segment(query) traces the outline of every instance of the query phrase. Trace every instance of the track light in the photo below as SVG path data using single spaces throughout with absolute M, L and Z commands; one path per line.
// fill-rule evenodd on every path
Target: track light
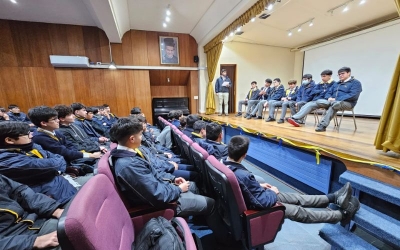
M 167 21 L 165 22 L 170 22 L 170 17 L 167 16 L 165 20 Z
M 170 16 L 171 14 L 170 10 L 168 8 L 166 12 L 167 16 Z
M 300 32 L 302 31 L 302 28 L 300 27 L 298 27 L 297 31 Z
M 237 32 L 241 31 L 241 27 L 239 27 L 236 29 L 236 33 Z
M 269 4 L 267 8 L 268 10 L 272 10 L 273 8 L 274 7 L 272 3 L 270 4 Z
M 348 4 L 347 6 L 347 3 L 342 11 L 343 12 L 347 12 L 349 9 Z
M 346 12 L 350 9 L 349 6 L 354 0 L 348 0 L 348 1 L 335 7 L 328 10 L 327 13 L 331 13 L 329 14 L 333 15 L 333 12 L 339 9 L 343 8 L 342 11 L 342 12 Z M 365 0 L 360 0 L 360 4 L 363 4 L 367 1 Z
M 359 4 L 360 5 L 364 5 L 362 4 L 366 3 L 366 0 L 361 0 Z
M 288 34 L 288 36 L 292 36 L 292 31 L 289 31 Z
M 255 21 L 255 17 L 254 16 L 251 20 L 251 22 L 254 22 Z
M 12 3 L 17 4 L 17 1 L 15 0 L 10 0 Z
M 312 20 L 309 24 L 309 27 L 312 27 L 313 26 L 313 22 Z
M 163 23 L 163 27 L 166 28 L 167 26 L 167 24 L 165 23 Z

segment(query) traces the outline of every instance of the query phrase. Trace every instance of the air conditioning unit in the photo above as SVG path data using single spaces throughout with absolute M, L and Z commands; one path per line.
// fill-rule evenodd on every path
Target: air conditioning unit
M 78 68 L 89 68 L 89 58 L 84 56 L 68 56 L 54 55 L 50 55 L 50 60 L 51 64 L 55 67 L 59 67 Z

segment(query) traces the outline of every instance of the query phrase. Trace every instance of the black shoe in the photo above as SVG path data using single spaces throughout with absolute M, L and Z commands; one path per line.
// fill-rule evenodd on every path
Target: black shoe
M 264 121 L 269 122 L 277 121 L 273 118 L 269 117 Z
M 342 188 L 335 192 L 334 191 L 335 199 L 335 204 L 337 204 L 340 208 L 345 209 L 349 206 L 349 202 L 352 194 L 352 188 L 350 184 L 350 182 L 347 182 Z
M 221 112 L 219 115 L 218 113 L 218 116 L 222 116 Z
M 325 132 L 326 131 L 326 127 L 322 126 L 323 125 L 318 125 L 316 129 L 314 130 L 317 132 Z
M 251 119 L 252 117 L 253 116 L 249 115 L 245 118 L 247 119 Z
M 239 112 L 234 116 L 238 117 L 243 115 L 241 114 L 243 113 Z
M 344 226 L 348 224 L 352 219 L 356 213 L 360 208 L 360 203 L 356 197 L 352 196 L 350 199 L 348 206 L 345 210 L 342 210 L 343 216 L 341 221 L 341 225 Z
M 300 126 L 301 122 L 299 120 L 292 118 L 287 118 L 287 121 L 292 125 L 296 127 L 300 127 L 301 125 Z
M 257 116 L 253 119 L 262 119 L 262 116 Z
M 279 124 L 280 124 L 284 123 L 284 119 L 280 119 L 276 122 Z

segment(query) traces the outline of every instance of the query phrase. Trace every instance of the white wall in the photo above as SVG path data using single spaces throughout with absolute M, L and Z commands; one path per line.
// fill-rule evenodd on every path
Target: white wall
M 334 71 L 334 79 L 338 79 L 337 74 L 337 70 L 345 65 L 352 69 L 352 75 L 362 83 L 363 91 L 355 108 L 355 113 L 358 114 L 380 116 L 382 112 L 389 87 L 391 82 L 395 67 L 400 51 L 400 21 L 395 21 L 390 23 L 382 25 L 344 37 L 335 40 L 327 43 L 318 45 L 305 50 L 304 73 L 312 73 L 315 79 L 320 81 L 319 76 L 322 71 L 326 69 L 330 69 Z
M 236 92 L 236 101 L 244 99 L 250 88 L 251 81 L 257 81 L 259 88 L 264 85 L 265 78 L 271 78 L 271 79 L 279 77 L 284 85 L 287 86 L 287 82 L 294 77 L 295 53 L 286 48 L 274 47 L 259 45 L 244 43 L 230 42 L 224 44 L 218 64 L 216 75 L 215 73 L 213 84 L 219 76 L 219 64 L 236 64 L 237 87 Z M 208 77 L 206 71 L 200 71 L 200 111 L 201 113 L 205 112 L 206 90 Z M 199 56 L 201 60 L 200 67 L 205 65 L 206 60 L 205 54 L 201 53 L 203 50 L 199 47 Z M 294 78 L 300 82 L 300 78 Z M 216 102 L 216 107 L 218 110 L 218 106 Z

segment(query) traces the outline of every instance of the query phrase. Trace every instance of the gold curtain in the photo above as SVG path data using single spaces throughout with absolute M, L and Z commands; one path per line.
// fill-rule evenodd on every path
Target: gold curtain
M 215 97 L 214 92 L 213 81 L 219 59 L 222 49 L 222 42 L 220 41 L 219 43 L 210 50 L 207 53 L 207 64 L 208 80 L 207 91 L 206 110 L 206 114 L 214 114 L 215 112 Z
M 397 8 L 397 10 L 400 16 L 400 0 L 394 0 Z
M 399 127 L 400 121 L 400 56 L 399 56 L 395 70 L 389 90 L 386 98 L 386 102 L 383 111 L 374 144 L 377 149 L 386 152 L 390 150 L 397 153 L 400 153 L 400 131 Z

